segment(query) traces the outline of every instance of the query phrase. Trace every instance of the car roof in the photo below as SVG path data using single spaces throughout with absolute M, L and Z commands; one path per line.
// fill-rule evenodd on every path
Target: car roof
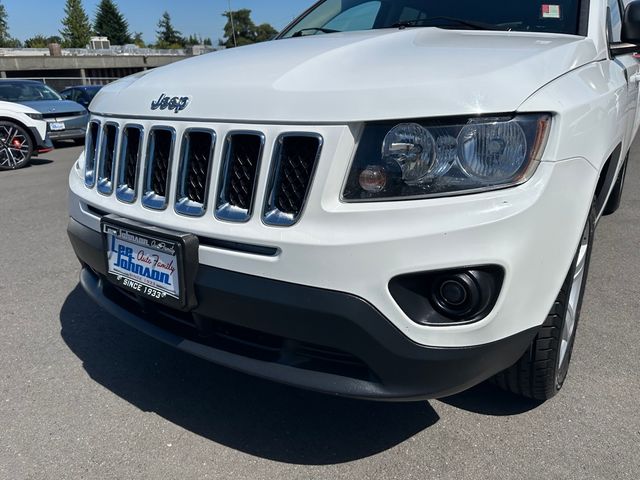
M 36 80 L 32 80 L 10 79 L 0 79 L 0 83 L 5 84 L 11 84 L 18 85 L 22 84 L 41 85 L 45 85 L 44 83 Z
M 102 88 L 104 86 L 98 85 L 80 85 L 76 86 L 71 86 L 67 87 L 62 91 L 75 89 L 86 90 L 92 90 L 94 89 L 98 90 Z

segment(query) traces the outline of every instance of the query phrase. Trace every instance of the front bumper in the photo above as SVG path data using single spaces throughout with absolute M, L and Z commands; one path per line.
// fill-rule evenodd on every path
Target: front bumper
M 48 135 L 43 138 L 39 131 L 36 127 L 30 127 L 29 129 L 32 135 L 35 140 L 34 156 L 38 154 L 50 152 L 54 149 L 54 145 Z
M 83 139 L 86 135 L 86 131 L 89 119 L 89 114 L 78 117 L 64 118 L 48 120 L 47 123 L 47 133 L 50 138 L 55 141 L 62 140 L 70 140 Z M 51 123 L 65 123 L 65 129 L 59 131 L 51 130 Z
M 107 282 L 101 234 L 71 219 L 67 230 L 74 249 L 83 266 L 81 283 L 87 293 L 102 307 L 128 324 L 155 338 L 194 355 L 243 372 L 283 383 L 322 392 L 364 399 L 403 401 L 442 397 L 465 390 L 513 364 L 525 351 L 536 332 L 535 328 L 491 344 L 462 348 L 435 348 L 418 345 L 405 336 L 371 304 L 354 295 L 267 279 L 201 265 L 198 272 L 195 289 L 199 307 L 189 313 L 176 312 L 134 297 Z
M 582 233 L 597 181 L 597 171 L 583 158 L 554 162 L 543 162 L 532 179 L 520 187 L 482 194 L 414 201 L 367 204 L 347 204 L 339 201 L 349 155 L 345 150 L 353 147 L 352 139 L 345 139 L 327 127 L 322 133 L 327 142 L 326 157 L 320 162 L 307 207 L 299 223 L 286 229 L 265 226 L 258 214 L 243 224 L 218 221 L 212 213 L 196 219 L 179 215 L 171 208 L 161 212 L 148 210 L 138 203 L 129 205 L 85 187 L 80 169 L 74 168 L 70 175 L 69 212 L 75 220 L 95 231 L 99 231 L 102 212 L 175 231 L 192 233 L 211 242 L 201 242 L 199 254 L 200 265 L 319 289 L 345 292 L 365 300 L 412 342 L 433 347 L 465 347 L 490 344 L 540 326 L 546 317 L 565 278 Z M 389 284 L 392 279 L 407 274 L 462 268 L 493 264 L 504 271 L 504 282 L 494 309 L 481 321 L 464 325 L 436 326 L 420 325 L 407 316 L 390 293 Z M 239 249 L 220 248 L 219 242 L 272 248 L 277 254 L 261 255 Z M 257 192 L 265 192 L 267 165 Z

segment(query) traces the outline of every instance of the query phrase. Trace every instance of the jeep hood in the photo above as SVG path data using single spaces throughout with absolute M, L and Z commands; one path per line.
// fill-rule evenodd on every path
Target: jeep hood
M 321 35 L 275 41 L 212 53 L 121 80 L 103 89 L 91 105 L 92 112 L 122 116 L 140 116 L 246 122 L 337 123 L 436 116 L 513 112 L 537 90 L 554 79 L 597 58 L 596 48 L 591 40 L 577 36 L 507 32 L 459 31 L 430 28 L 394 29 Z M 163 94 L 170 97 L 190 97 L 189 105 L 182 112 L 151 110 L 151 104 Z

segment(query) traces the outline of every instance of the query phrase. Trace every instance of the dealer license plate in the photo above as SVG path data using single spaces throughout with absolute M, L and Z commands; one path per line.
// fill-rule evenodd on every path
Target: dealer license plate
M 51 131 L 62 131 L 66 129 L 65 123 L 63 122 L 51 122 L 53 123 L 49 123 L 50 132 Z
M 119 286 L 141 296 L 157 302 L 171 304 L 177 302 L 182 305 L 184 296 L 181 290 L 181 259 L 179 242 L 147 234 L 134 229 L 103 223 L 103 232 L 106 237 L 107 253 L 107 266 L 110 279 Z

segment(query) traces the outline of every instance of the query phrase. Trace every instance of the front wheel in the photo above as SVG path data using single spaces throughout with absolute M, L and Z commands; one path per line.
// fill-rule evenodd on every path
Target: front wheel
M 594 204 L 591 209 L 587 224 L 584 229 L 578 249 L 569 272 L 554 304 L 542 327 L 521 359 L 513 366 L 495 376 L 493 382 L 503 389 L 521 396 L 541 401 L 549 400 L 560 391 L 566 379 L 570 363 L 587 280 L 595 229 L 596 213 Z
M 20 126 L 12 122 L 4 121 L 0 121 L 0 170 L 13 170 L 25 167 L 29 164 L 33 153 L 33 143 L 28 133 Z

